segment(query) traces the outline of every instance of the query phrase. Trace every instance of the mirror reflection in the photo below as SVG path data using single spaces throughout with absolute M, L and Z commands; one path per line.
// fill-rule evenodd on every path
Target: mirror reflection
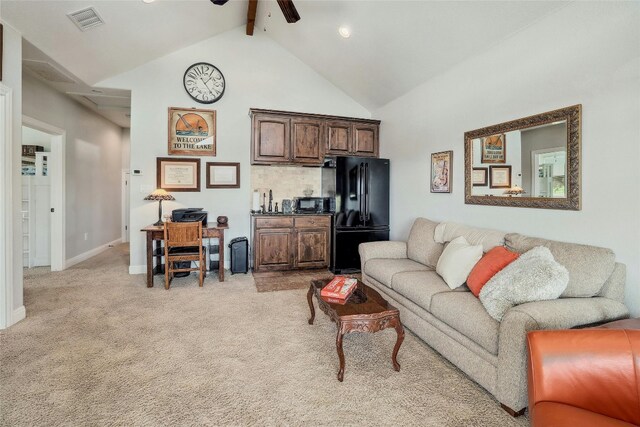
M 567 120 L 555 122 L 525 129 L 518 129 L 511 131 L 472 139 L 473 168 L 472 175 L 473 184 L 471 194 L 475 196 L 528 197 L 567 198 L 566 180 L 567 160 Z
M 556 209 L 581 210 L 580 198 L 581 104 L 571 106 L 470 131 L 464 133 L 465 149 L 465 204 Z

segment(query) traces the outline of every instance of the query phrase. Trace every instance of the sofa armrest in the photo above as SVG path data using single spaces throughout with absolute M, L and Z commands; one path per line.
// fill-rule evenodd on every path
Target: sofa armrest
M 571 408 L 580 408 L 600 415 L 592 415 L 589 425 L 596 425 L 597 416 L 604 416 L 636 425 L 640 422 L 640 402 L 636 399 L 638 386 L 634 357 L 640 357 L 640 331 L 589 329 L 575 330 L 535 331 L 528 333 L 528 352 L 529 356 L 528 373 L 529 412 L 532 426 L 547 425 L 550 419 L 562 420 L 571 424 L 575 423 L 576 419 L 570 420 L 569 415 L 576 415 Z M 620 425 L 613 422 L 607 423 L 605 418 L 603 425 Z
M 625 305 L 617 301 L 601 297 L 590 298 L 564 298 L 546 301 L 537 301 L 516 306 L 507 311 L 500 325 L 499 334 L 498 365 L 498 400 L 516 411 L 527 406 L 527 396 L 517 390 L 526 390 L 527 378 L 526 336 L 528 331 L 550 329 L 567 329 L 579 326 L 625 318 L 629 316 L 629 311 Z
M 379 258 L 394 259 L 398 259 L 407 258 L 407 246 L 406 242 L 400 241 L 379 241 L 375 242 L 360 243 L 359 247 L 359 252 L 362 265 L 371 259 Z

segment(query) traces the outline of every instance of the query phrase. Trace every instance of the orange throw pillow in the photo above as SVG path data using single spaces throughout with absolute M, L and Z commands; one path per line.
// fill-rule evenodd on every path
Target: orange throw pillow
M 473 294 L 478 297 L 483 286 L 497 273 L 519 257 L 518 253 L 512 252 L 501 246 L 498 246 L 487 252 L 476 264 L 467 278 L 467 285 Z

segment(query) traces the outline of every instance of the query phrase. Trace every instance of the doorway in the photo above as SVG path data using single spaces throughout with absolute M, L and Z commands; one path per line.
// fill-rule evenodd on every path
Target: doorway
M 532 197 L 562 198 L 566 197 L 566 149 L 562 147 L 535 150 L 531 152 L 532 170 Z
M 52 160 L 51 147 L 53 136 L 35 129 L 22 125 L 22 134 L 21 177 L 22 192 L 21 209 L 22 229 L 23 267 L 30 268 L 51 265 L 52 242 L 51 235 L 51 198 L 52 194 L 50 177 Z
M 37 157 L 46 157 L 46 164 L 43 159 L 39 166 L 34 166 L 34 176 L 36 171 L 41 175 L 33 180 L 38 182 L 27 196 L 35 196 L 34 203 L 26 202 L 23 196 L 23 219 L 25 208 L 29 208 L 28 220 L 26 222 L 30 223 L 29 229 L 33 231 L 33 237 L 30 232 L 28 239 L 30 244 L 23 255 L 31 258 L 30 266 L 42 265 L 48 259 L 52 271 L 61 271 L 65 269 L 66 258 L 65 227 L 64 221 L 65 197 L 64 169 L 65 161 L 64 155 L 66 134 L 64 130 L 27 116 L 23 116 L 23 128 L 29 128 L 28 132 L 47 139 L 50 144 L 50 152 L 46 156 L 41 154 Z M 46 197 L 48 193 L 50 199 L 47 204 Z M 23 220 L 23 232 L 26 227 L 24 219 Z M 47 222 L 49 233 L 45 232 Z M 39 225 L 40 231 L 35 231 Z M 28 238 L 23 237 L 23 242 Z

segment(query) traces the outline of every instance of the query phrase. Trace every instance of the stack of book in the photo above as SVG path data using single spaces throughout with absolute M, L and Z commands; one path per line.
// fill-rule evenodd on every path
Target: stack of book
M 353 278 L 349 278 L 342 276 L 335 276 L 321 291 L 321 296 L 328 302 L 333 303 L 344 304 L 357 286 L 357 279 Z

